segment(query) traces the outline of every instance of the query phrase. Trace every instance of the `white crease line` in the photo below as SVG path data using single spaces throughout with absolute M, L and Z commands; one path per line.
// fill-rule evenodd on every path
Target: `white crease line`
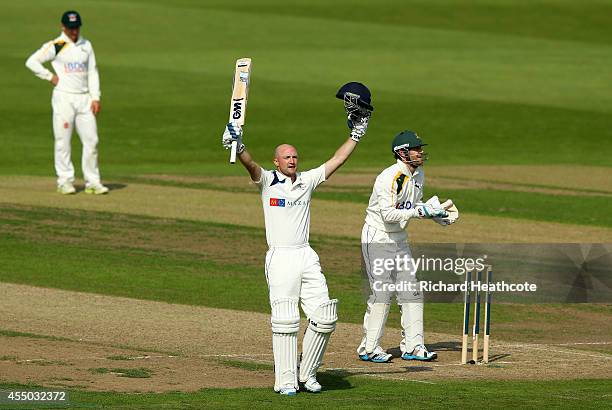
M 360 374 L 360 376 L 364 376 L 382 379 L 389 380 L 398 380 L 405 381 L 414 382 L 418 383 L 431 384 L 435 385 L 436 383 L 428 381 L 423 380 L 409 379 L 398 378 L 388 377 L 381 376 L 376 374 L 372 374 L 364 373 L 365 374 Z
M 270 357 L 274 355 L 271 353 L 263 353 L 259 354 L 247 354 L 249 355 L 241 354 L 216 354 L 198 355 L 194 355 L 190 357 L 198 357 L 202 358 L 209 357 L 229 357 L 246 358 L 254 356 L 266 356 Z
M 508 347 L 527 348 L 531 348 L 537 350 L 544 350 L 552 352 L 561 353 L 568 355 L 577 355 L 591 357 L 595 358 L 612 359 L 612 355 L 596 355 L 582 352 L 574 351 L 567 351 L 551 349 L 550 346 L 552 345 L 538 344 L 515 344 L 513 345 L 505 345 Z

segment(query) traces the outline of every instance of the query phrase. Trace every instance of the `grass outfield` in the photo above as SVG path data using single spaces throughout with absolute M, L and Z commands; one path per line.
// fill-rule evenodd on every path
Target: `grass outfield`
M 0 238 L 0 264 L 3 268 L 2 280 L 7 282 L 180 304 L 214 307 L 268 313 L 269 309 L 268 298 L 261 262 L 266 249 L 264 229 L 201 222 L 122 215 L 109 213 L 47 208 L 0 206 L 0 220 L 6 234 Z M 500 305 L 495 305 L 495 333 L 500 339 L 528 341 L 538 340 L 567 341 L 566 331 L 580 326 L 583 338 L 608 338 L 611 333 L 600 330 L 607 316 L 612 315 L 612 307 L 605 305 Z M 359 323 L 363 320 L 364 298 L 359 247 L 351 240 L 313 234 L 312 243 L 320 255 L 332 296 L 340 298 L 339 315 L 342 322 Z M 462 310 L 458 303 L 430 303 L 425 311 L 426 330 L 459 334 Z M 399 316 L 397 307 L 393 306 L 388 325 L 397 327 Z M 228 253 L 224 243 L 251 244 Z M 557 323 L 558 335 L 547 335 L 551 323 Z M 585 310 L 593 313 L 584 324 Z
M 579 3 L 560 1 L 530 4 L 490 1 L 460 4 L 454 1 L 369 3 L 301 1 L 289 7 L 281 1 L 248 2 L 198 1 L 76 2 L 84 18 L 83 34 L 93 41 L 101 71 L 103 112 L 100 117 L 101 165 L 104 176 L 147 172 L 217 174 L 243 173 L 238 167 L 225 166 L 226 154 L 219 146 L 220 135 L 226 120 L 232 68 L 236 56 L 252 56 L 254 68 L 245 141 L 257 159 L 268 158 L 274 146 L 283 140 L 294 142 L 302 152 L 305 166 L 313 166 L 330 156 L 347 134 L 341 103 L 332 96 L 344 81 L 361 80 L 372 88 L 376 109 L 369 133 L 347 166 L 384 166 L 389 160 L 388 148 L 391 137 L 404 128 L 415 128 L 430 143 L 431 164 L 579 164 L 611 166 L 612 130 L 609 126 L 612 99 L 607 89 L 612 80 L 612 45 L 604 39 L 612 37 L 612 5 L 596 1 Z M 0 104 L 4 119 L 0 127 L 3 149 L 0 153 L 0 174 L 51 174 L 50 86 L 34 77 L 23 65 L 27 56 L 48 39 L 55 37 L 62 6 L 42 1 L 8 3 L 3 10 L 7 22 L 0 27 L 1 68 L 12 75 L 0 78 L 4 98 Z M 355 12 L 354 22 L 345 16 L 347 8 Z M 537 29 L 532 27 L 535 16 L 547 16 L 538 20 Z
M 199 307 L 231 309 L 242 318 L 270 311 L 261 262 L 266 249 L 264 229 L 243 217 L 262 214 L 260 207 L 239 208 L 241 219 L 221 208 L 198 209 L 197 195 L 247 201 L 253 191 L 241 166 L 227 166 L 227 153 L 219 145 L 226 120 L 234 59 L 248 55 L 255 62 L 244 141 L 258 162 L 267 167 L 274 146 L 285 141 L 298 147 L 303 170 L 328 159 L 347 136 L 342 103 L 333 96 L 343 82 L 360 81 L 371 87 L 375 110 L 367 135 L 339 175 L 363 175 L 359 183 L 322 187 L 316 195 L 320 223 L 348 209 L 360 219 L 376 172 L 390 164 L 389 141 L 400 129 L 415 129 L 427 143 L 432 170 L 445 168 L 443 176 L 428 173 L 427 195 L 451 196 L 460 207 L 464 224 L 483 222 L 484 229 L 503 231 L 491 216 L 522 225 L 500 239 L 520 238 L 517 232 L 532 232 L 533 237 L 556 239 L 549 222 L 563 223 L 558 232 L 583 232 L 579 238 L 609 238 L 612 226 L 608 203 L 612 194 L 612 93 L 612 3 L 608 1 L 424 0 L 335 0 L 256 0 L 129 0 L 54 2 L 33 0 L 3 4 L 4 23 L 0 26 L 0 86 L 4 92 L 0 104 L 0 176 L 52 176 L 51 87 L 24 68 L 25 59 L 44 42 L 58 36 L 60 14 L 69 7 L 81 11 L 84 36 L 93 42 L 101 74 L 100 163 L 103 179 L 118 189 L 107 197 L 49 198 L 31 193 L 48 189 L 41 177 L 0 187 L 0 287 L 9 283 L 132 298 L 135 302 L 158 301 L 184 308 Z M 89 329 L 19 329 L 8 312 L 1 321 L 0 390 L 34 388 L 23 384 L 39 376 L 53 387 L 53 372 L 75 372 L 70 386 L 73 407 L 170 408 L 237 408 L 328 407 L 341 408 L 466 407 L 611 408 L 611 381 L 603 368 L 610 355 L 612 305 L 495 305 L 493 342 L 515 345 L 496 349 L 505 356 L 490 366 L 462 369 L 450 362 L 458 351 L 446 347 L 460 331 L 461 307 L 455 304 L 428 304 L 425 310 L 426 331 L 448 334 L 439 342 L 441 361 L 433 367 L 404 367 L 368 377 L 326 369 L 319 377 L 328 390 L 317 396 L 302 394 L 291 400 L 273 395 L 270 388 L 204 389 L 189 393 L 186 384 L 175 383 L 180 392 L 128 393 L 132 379 L 120 379 L 117 392 L 90 391 L 109 374 L 75 376 L 88 369 L 123 369 L 129 362 L 85 365 L 52 355 L 73 349 L 89 360 L 107 350 L 79 341 Z M 322 260 L 332 296 L 340 298 L 341 326 L 355 326 L 362 320 L 364 305 L 359 267 L 358 240 L 333 224 L 336 236 L 313 229 L 312 242 Z M 246 377 L 270 377 L 269 363 L 228 359 L 209 368 L 205 358 L 184 356 L 180 362 L 148 362 L 155 371 L 147 383 L 176 381 L 162 372 L 168 364 L 196 376 L 208 372 L 244 385 Z M 200 180 L 196 178 L 240 175 L 242 186 Z M 549 368 L 568 370 L 567 357 L 592 368 L 553 374 Z M 536 376 L 503 380 L 488 380 L 523 370 Z M 49 362 L 46 369 L 26 361 L 39 355 Z M 75 135 L 73 161 L 79 170 L 80 144 Z M 400 320 L 395 305 L 387 323 L 396 327 Z M 224 353 L 243 348 L 228 343 Z M 448 376 L 466 370 L 461 381 Z M 177 187 L 202 189 L 185 192 L 169 189 Z M 162 201 L 169 191 L 177 195 L 171 201 Z M 543 354 L 550 363 L 528 357 Z M 112 351 L 117 358 L 134 352 Z M 194 207 L 180 207 L 187 197 Z M 155 336 L 145 343 L 154 348 Z
M 323 394 L 315 395 L 304 393 L 292 398 L 270 395 L 270 389 L 206 389 L 193 393 L 139 394 L 103 393 L 80 391 L 69 391 L 70 408 L 98 408 L 115 407 L 135 409 L 142 408 L 288 408 L 332 407 L 337 408 L 460 408 L 475 407 L 496 408 L 542 408 L 604 408 L 610 404 L 608 392 L 612 386 L 610 380 L 580 380 L 537 382 L 516 381 L 512 382 L 477 381 L 470 383 L 451 381 L 435 383 L 404 383 L 359 377 L 346 377 L 339 373 L 325 372 L 319 377 L 330 389 Z M 33 390 L 34 386 L 0 383 L 0 390 Z M 34 407 L 25 406 L 12 408 L 48 408 L 38 405 Z M 9 408 L 0 404 L 0 409 Z

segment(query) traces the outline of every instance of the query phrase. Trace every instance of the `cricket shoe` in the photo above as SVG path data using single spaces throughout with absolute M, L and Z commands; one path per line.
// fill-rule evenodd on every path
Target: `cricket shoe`
M 297 390 L 293 387 L 282 387 L 279 391 L 278 393 L 281 395 L 291 396 L 295 396 L 297 394 Z
M 63 195 L 68 195 L 75 194 L 76 190 L 72 183 L 68 182 L 65 183 L 57 187 L 57 192 Z
M 311 376 L 307 381 L 303 383 L 303 386 L 306 391 L 313 393 L 320 393 L 322 389 L 322 388 L 321 384 L 317 381 L 315 376 Z
M 99 184 L 97 185 L 92 185 L 85 188 L 85 193 L 88 194 L 101 195 L 106 194 L 109 192 L 109 188 L 103 185 Z
M 386 363 L 391 361 L 392 355 L 385 352 L 374 352 L 374 353 L 359 355 L 359 358 L 363 361 L 367 361 L 375 363 Z
M 437 359 L 437 352 L 429 352 L 424 345 L 419 345 L 410 353 L 406 352 L 402 354 L 401 359 L 406 360 L 431 361 Z

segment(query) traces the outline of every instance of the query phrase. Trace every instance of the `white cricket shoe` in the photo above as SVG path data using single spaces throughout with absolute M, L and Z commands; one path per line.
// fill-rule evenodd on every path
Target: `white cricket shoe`
M 90 194 L 99 195 L 106 194 L 109 192 L 109 188 L 101 184 L 97 184 L 99 185 L 92 185 L 85 188 L 85 192 L 86 194 Z
M 437 352 L 429 352 L 425 346 L 421 344 L 416 346 L 415 348 L 411 353 L 407 352 L 403 353 L 401 357 L 404 360 L 412 360 L 425 361 L 429 361 L 437 359 Z
M 282 395 L 290 396 L 294 396 L 297 394 L 297 390 L 293 387 L 283 387 L 279 390 L 279 394 Z
M 68 195 L 75 194 L 76 190 L 72 183 L 68 182 L 65 183 L 57 187 L 57 192 L 63 195 Z
M 317 393 L 321 392 L 322 388 L 321 384 L 317 381 L 315 376 L 311 376 L 305 383 L 304 381 L 304 388 L 308 391 L 312 393 Z

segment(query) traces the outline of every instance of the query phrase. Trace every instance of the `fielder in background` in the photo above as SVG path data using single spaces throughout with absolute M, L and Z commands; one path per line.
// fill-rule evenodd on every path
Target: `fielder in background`
M 450 200 L 441 205 L 436 195 L 425 203 L 422 202 L 425 177 L 422 166 L 427 157 L 422 148 L 424 144 L 417 134 L 411 131 L 403 131 L 392 140 L 392 151 L 397 162 L 381 172 L 376 179 L 366 212 L 365 222 L 362 232 L 362 253 L 365 271 L 369 280 L 371 292 L 367 304 L 363 327 L 364 336 L 357 350 L 360 360 L 382 363 L 390 361 L 392 356 L 382 349 L 379 343 L 384 331 L 392 297 L 396 296 L 401 312 L 402 340 L 400 344 L 401 359 L 428 361 L 437 358 L 436 352 L 429 352 L 424 344 L 423 313 L 423 293 L 407 290 L 394 292 L 390 286 L 417 282 L 413 263 L 408 266 L 398 266 L 392 263 L 393 269 L 381 268 L 381 261 L 393 261 L 397 258 L 411 260 L 411 252 L 408 245 L 406 228 L 409 220 L 416 218 L 421 219 L 425 218 L 432 219 L 442 225 L 454 224 L 458 217 L 458 211 Z
M 37 77 L 50 82 L 55 86 L 52 97 L 54 145 L 54 160 L 57 177 L 57 191 L 62 194 L 74 194 L 76 191 L 74 187 L 75 173 L 71 158 L 71 136 L 75 127 L 83 145 L 82 156 L 82 169 L 85 181 L 85 193 L 100 195 L 108 193 L 109 189 L 101 184 L 98 162 L 97 144 L 98 140 L 96 117 L 100 110 L 100 84 L 95 55 L 91 43 L 80 36 L 81 16 L 75 11 L 66 11 L 61 18 L 62 32 L 59 37 L 46 43 L 27 59 L 26 65 Z M 42 65 L 50 60 L 55 74 Z
M 337 318 L 337 300 L 329 298 L 326 280 L 321 270 L 318 255 L 309 245 L 310 205 L 312 192 L 332 175 L 349 157 L 366 131 L 371 110 L 363 109 L 358 117 L 353 114 L 350 136 L 327 162 L 314 169 L 298 173 L 298 152 L 292 145 L 283 144 L 276 147 L 273 160 L 275 170 L 265 170 L 254 161 L 242 142 L 242 129 L 232 122 L 227 125 L 222 138 L 222 145 L 229 150 L 233 141 L 237 141 L 238 158 L 249 173 L 251 179 L 260 189 L 263 206 L 267 241 L 269 248 L 265 258 L 265 273 L 269 291 L 275 377 L 274 390 L 283 395 L 295 395 L 299 389 L 298 380 L 308 392 L 321 392 L 316 376 L 331 334 L 335 329 Z M 303 340 L 301 362 L 298 369 L 298 335 L 300 324 L 299 301 L 308 321 L 308 325 Z M 362 94 L 364 106 L 370 104 L 369 90 L 367 96 Z

